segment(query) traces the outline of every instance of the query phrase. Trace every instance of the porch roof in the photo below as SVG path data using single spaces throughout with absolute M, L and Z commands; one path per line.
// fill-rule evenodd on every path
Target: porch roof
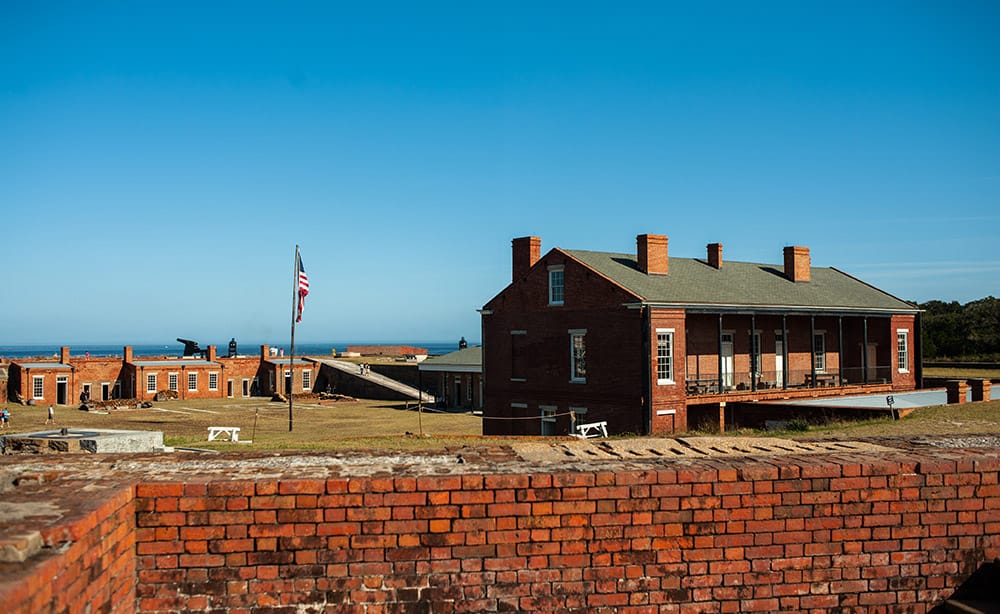
M 71 370 L 72 368 L 69 364 L 50 362 L 19 362 L 15 361 L 21 368 L 38 370 L 42 369 L 55 370 Z
M 210 366 L 219 367 L 219 363 L 207 360 L 187 359 L 180 358 L 178 359 L 170 359 L 134 360 L 129 363 L 135 366 L 144 367 L 157 367 L 161 366 L 170 367 L 206 367 Z
M 773 308 L 814 310 L 883 311 L 914 313 L 918 311 L 915 306 L 832 267 L 812 267 L 810 282 L 794 282 L 785 277 L 783 265 L 726 261 L 719 270 L 700 259 L 670 257 L 668 275 L 649 275 L 640 271 L 634 255 L 580 250 L 562 250 L 569 255 L 637 295 L 645 302 L 690 307 L 745 308 L 750 307 L 762 309 Z

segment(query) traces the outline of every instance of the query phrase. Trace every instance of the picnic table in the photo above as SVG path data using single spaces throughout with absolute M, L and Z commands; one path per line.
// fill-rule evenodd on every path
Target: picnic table
M 589 438 L 608 437 L 607 427 L 606 429 L 607 422 L 605 421 L 585 424 L 581 424 L 577 426 L 577 436 L 584 439 Z
M 218 440 L 223 441 L 230 441 L 235 442 L 239 441 L 239 435 L 240 427 L 223 427 L 213 426 L 208 428 L 208 441 L 214 441 Z

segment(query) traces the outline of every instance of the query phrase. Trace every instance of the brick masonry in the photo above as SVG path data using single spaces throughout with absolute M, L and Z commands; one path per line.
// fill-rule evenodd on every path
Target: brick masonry
M 95 489 L 87 481 L 61 483 L 59 487 L 86 502 L 65 514 L 58 522 L 49 524 L 36 531 L 10 525 L 10 509 L 3 509 L 3 531 L 0 538 L 0 592 L 0 612 L 32 614 L 74 612 L 126 613 L 136 611 L 136 511 L 134 505 L 134 487 L 120 484 L 116 487 Z M 21 486 L 18 493 L 5 493 L 0 500 L 9 505 L 23 498 L 25 490 L 44 493 L 52 491 L 41 485 L 47 476 L 40 475 L 28 477 L 39 482 L 29 486 Z M 39 545 L 44 547 L 25 562 L 15 562 L 19 553 L 31 554 Z M 34 512 L 43 518 L 53 512 L 43 507 Z
M 760 458 L 533 465 L 524 462 L 455 464 L 455 474 L 419 470 L 420 462 L 353 475 L 291 476 L 317 474 L 306 470 L 256 479 L 238 471 L 183 479 L 123 478 L 115 500 L 91 512 L 67 539 L 68 550 L 55 549 L 27 573 L 0 581 L 0 612 L 70 611 L 213 612 L 448 612 L 452 611 L 709 612 L 925 612 L 948 595 L 984 561 L 1000 556 L 1000 453 L 981 450 L 894 451 L 852 456 L 808 455 Z M 90 582 L 58 579 L 63 569 Z M 113 538 L 104 540 L 89 537 L 103 532 Z M 128 551 L 134 538 L 134 561 Z

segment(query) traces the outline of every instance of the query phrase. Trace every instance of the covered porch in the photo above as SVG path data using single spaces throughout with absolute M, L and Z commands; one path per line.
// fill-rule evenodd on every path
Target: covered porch
M 912 348 L 918 335 L 913 316 L 908 316 L 908 322 L 895 322 L 890 314 L 810 312 L 692 312 L 686 316 L 684 371 L 684 386 L 689 402 L 712 402 L 718 399 L 747 400 L 796 396 L 822 396 L 869 390 L 873 392 L 892 389 L 898 385 L 912 389 L 914 380 L 911 365 L 916 354 Z

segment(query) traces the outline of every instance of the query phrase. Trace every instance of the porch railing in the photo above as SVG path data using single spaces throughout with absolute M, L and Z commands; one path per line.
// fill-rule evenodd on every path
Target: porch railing
M 867 369 L 867 379 L 863 368 L 846 368 L 842 370 L 816 371 L 815 376 L 812 370 L 763 371 L 756 373 L 733 373 L 723 374 L 722 379 L 716 374 L 703 374 L 699 377 L 688 377 L 685 381 L 686 392 L 690 396 L 741 393 L 757 390 L 824 388 L 866 384 L 881 384 L 891 382 L 891 366 L 874 366 Z

